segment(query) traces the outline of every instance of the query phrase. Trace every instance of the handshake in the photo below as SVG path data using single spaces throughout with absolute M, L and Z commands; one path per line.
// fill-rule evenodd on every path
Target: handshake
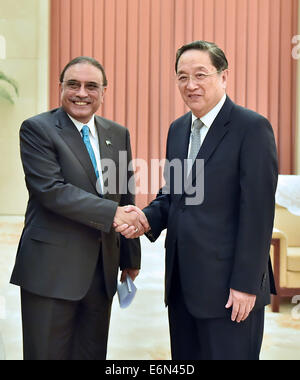
M 130 239 L 134 239 L 139 237 L 150 230 L 150 227 L 147 219 L 145 215 L 138 207 L 134 206 L 128 206 L 124 207 L 118 207 L 114 220 L 113 226 L 117 232 L 121 233 L 125 238 Z

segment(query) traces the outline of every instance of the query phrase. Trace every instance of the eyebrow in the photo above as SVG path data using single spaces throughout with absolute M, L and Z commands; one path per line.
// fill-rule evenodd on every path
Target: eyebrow
M 94 81 L 81 82 L 78 80 L 74 79 L 70 79 L 65 82 L 74 82 L 78 83 L 93 84 L 100 84 Z
M 203 70 L 203 69 L 208 72 L 209 70 L 204 66 L 197 66 L 199 67 L 195 68 L 195 71 Z M 186 73 L 184 70 L 180 70 L 176 73 L 178 74 L 182 74 Z

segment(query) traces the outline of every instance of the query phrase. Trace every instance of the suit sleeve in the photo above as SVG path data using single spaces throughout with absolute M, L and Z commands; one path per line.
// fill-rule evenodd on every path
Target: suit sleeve
M 251 294 L 258 294 L 261 288 L 263 277 L 268 267 L 269 253 L 274 220 L 275 198 L 278 176 L 277 151 L 272 127 L 266 119 L 260 118 L 255 124 L 249 128 L 245 136 L 241 147 L 240 160 L 240 197 L 239 222 L 234 263 L 230 284 L 230 288 Z
M 140 239 L 126 239 L 121 234 L 120 241 L 120 266 L 121 270 L 129 268 L 132 269 L 140 269 L 141 261 L 141 254 Z M 126 190 L 121 198 L 120 206 L 135 205 L 135 189 L 132 188 L 134 183 L 134 173 L 132 167 L 132 155 L 130 139 L 129 131 L 127 129 L 126 134 L 127 163 L 126 167 L 127 169 L 126 182 Z
M 151 229 L 146 235 L 151 242 L 155 242 L 159 237 L 162 231 L 167 228 L 171 201 L 170 196 L 170 177 L 166 165 L 164 171 L 165 184 L 159 191 L 154 201 L 150 203 L 150 205 L 143 210 L 148 220 Z M 171 127 L 170 129 L 167 141 L 167 148 L 166 159 L 170 161 L 169 154 L 169 144 Z
M 43 129 L 42 123 L 26 121 L 22 125 L 20 131 L 20 148 L 26 183 L 30 196 L 34 196 L 42 206 L 57 214 L 96 229 L 106 232 L 110 232 L 118 204 L 115 202 L 100 198 L 69 183 L 65 183 L 63 175 L 55 149 L 51 140 Z
M 162 188 L 157 195 L 156 199 L 147 207 L 143 210 L 148 220 L 149 226 L 150 224 L 151 229 L 146 235 L 151 242 L 155 242 L 159 237 L 162 231 L 167 228 L 168 217 L 170 204 L 169 195 L 164 193 L 164 188 Z

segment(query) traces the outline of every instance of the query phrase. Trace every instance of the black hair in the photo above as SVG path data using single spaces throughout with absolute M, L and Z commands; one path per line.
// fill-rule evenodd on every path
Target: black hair
M 189 50 L 197 50 L 206 51 L 209 53 L 213 66 L 218 70 L 216 71 L 222 71 L 228 69 L 228 62 L 224 52 L 215 43 L 199 40 L 185 45 L 178 49 L 176 56 L 175 70 L 177 74 L 178 68 L 178 64 L 179 60 L 183 53 Z
M 90 64 L 94 66 L 99 69 L 102 73 L 103 77 L 103 81 L 102 85 L 105 87 L 106 87 L 108 83 L 105 71 L 102 65 L 95 59 L 90 57 L 85 56 L 81 56 L 71 60 L 64 68 L 60 76 L 60 83 L 63 83 L 64 79 L 65 73 L 70 67 L 77 64 L 86 63 Z

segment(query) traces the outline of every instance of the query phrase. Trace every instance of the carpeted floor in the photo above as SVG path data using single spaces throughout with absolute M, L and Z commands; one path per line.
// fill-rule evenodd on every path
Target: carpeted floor
M 164 235 L 155 244 L 151 244 L 147 239 L 142 238 L 143 257 L 142 264 L 142 271 L 136 282 L 138 293 L 131 307 L 125 310 L 119 308 L 117 296 L 114 300 L 109 340 L 108 359 L 116 360 L 121 359 L 127 360 L 170 359 L 170 351 L 168 330 L 167 311 L 163 305 L 164 267 L 164 252 L 163 247 Z M 0 359 L 15 360 L 22 360 L 22 338 L 19 293 L 19 288 L 8 284 L 13 265 L 18 242 L 23 224 L 23 217 L 0 217 Z M 267 310 L 265 332 L 261 360 L 300 360 L 300 310 L 288 300 L 282 305 L 280 314 L 274 314 Z

